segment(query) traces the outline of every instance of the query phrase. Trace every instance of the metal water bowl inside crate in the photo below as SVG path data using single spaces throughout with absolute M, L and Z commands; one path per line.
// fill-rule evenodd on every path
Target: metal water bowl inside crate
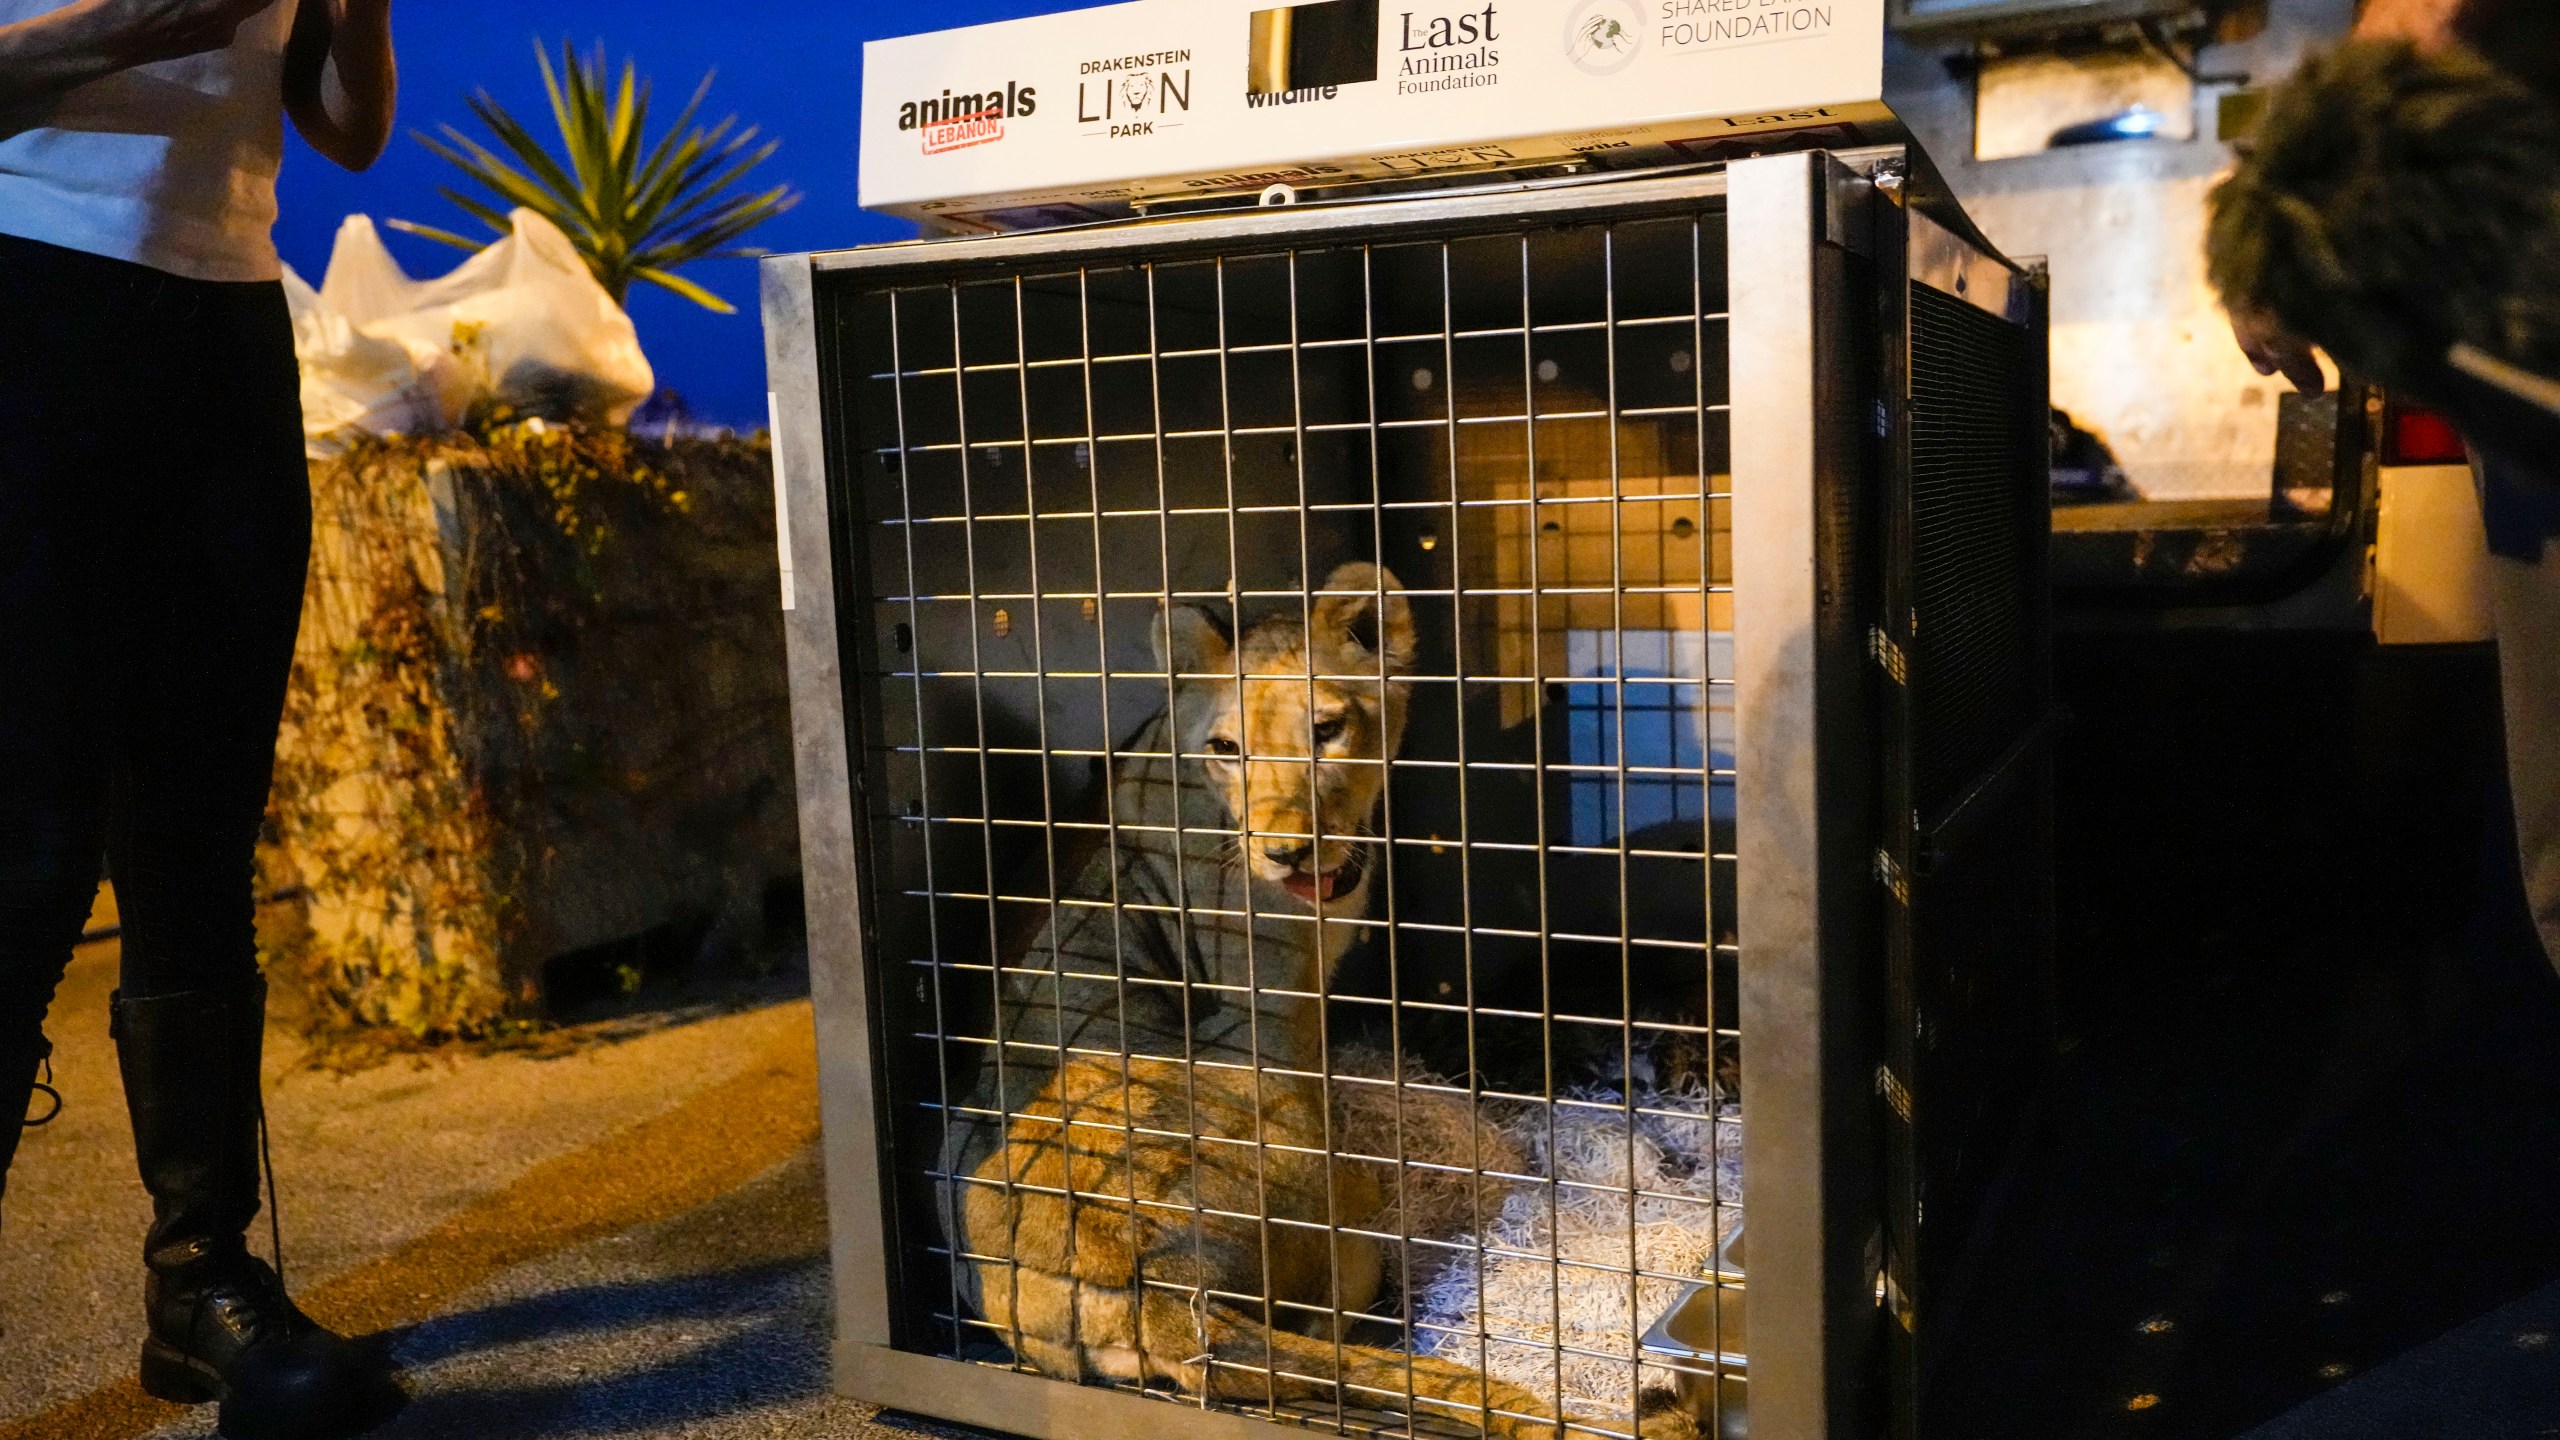
M 1738 1227 L 1725 1243 L 1715 1274 L 1684 1288 L 1671 1307 L 1654 1320 L 1641 1341 L 1643 1353 L 1672 1371 L 1679 1404 L 1720 1440 L 1743 1440 L 1748 1434 L 1748 1338 L 1744 1284 L 1744 1232 Z

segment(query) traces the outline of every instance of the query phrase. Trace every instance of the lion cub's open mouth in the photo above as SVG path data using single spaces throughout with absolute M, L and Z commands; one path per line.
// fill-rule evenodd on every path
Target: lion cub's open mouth
M 1338 899 L 1358 885 L 1365 871 L 1365 853 L 1355 848 L 1331 870 L 1321 872 L 1295 871 L 1282 880 L 1283 887 L 1296 898 L 1310 904 Z

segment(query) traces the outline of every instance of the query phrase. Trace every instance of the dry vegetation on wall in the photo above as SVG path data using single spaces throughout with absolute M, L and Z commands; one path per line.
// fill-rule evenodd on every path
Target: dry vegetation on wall
M 301 896 L 293 916 L 267 927 L 268 969 L 316 1031 L 383 1030 L 414 1039 L 479 1037 L 542 1017 L 545 960 L 687 917 L 711 921 L 712 944 L 750 944 L 765 886 L 793 872 L 787 702 L 774 568 L 769 457 L 763 438 L 645 440 L 618 428 L 492 423 L 448 436 L 368 439 L 313 465 L 314 555 L 270 806 L 267 879 Z

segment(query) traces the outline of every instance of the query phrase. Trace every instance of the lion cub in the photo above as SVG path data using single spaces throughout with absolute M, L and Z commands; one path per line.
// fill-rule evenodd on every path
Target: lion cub
M 1377 868 L 1376 814 L 1402 737 L 1415 639 L 1410 607 L 1392 573 L 1353 562 L 1329 574 L 1305 614 L 1265 618 L 1236 640 L 1216 616 L 1184 605 L 1159 616 L 1157 658 L 1172 674 L 1170 707 L 1131 739 L 1110 780 L 1112 843 L 1078 874 L 1031 950 L 1003 972 L 998 1036 L 943 1158 L 951 1176 L 944 1223 L 961 1264 L 963 1292 L 1024 1360 L 1057 1379 L 1155 1386 L 1252 1405 L 1311 1400 L 1463 1417 L 1497 1435 L 1553 1435 L 1557 1419 L 1535 1395 L 1446 1360 L 1339 1342 L 1339 1315 L 1366 1311 L 1379 1292 L 1383 1257 L 1374 1242 L 1336 1229 L 1372 1224 L 1384 1205 L 1375 1177 L 1329 1160 L 1320 1011 L 1325 985 L 1369 912 Z M 1647 1435 L 1695 1434 L 1683 1416 L 1654 1416 Z

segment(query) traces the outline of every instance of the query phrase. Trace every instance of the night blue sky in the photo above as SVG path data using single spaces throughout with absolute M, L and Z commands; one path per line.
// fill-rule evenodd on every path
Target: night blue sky
M 735 113 L 784 142 L 761 172 L 805 192 L 799 207 L 749 238 L 774 251 L 835 247 L 910 236 L 913 227 L 859 210 L 856 179 L 861 47 L 865 40 L 1077 7 L 1062 0 L 946 0 L 932 5 L 872 3 L 868 0 L 727 0 L 407 0 L 394 10 L 402 68 L 401 131 L 383 161 L 364 175 L 348 175 L 294 141 L 285 164 L 277 238 L 286 261 L 317 285 L 339 222 L 350 212 L 411 219 L 472 235 L 480 229 L 436 192 L 459 175 L 406 133 L 448 120 L 477 135 L 462 97 L 482 86 L 541 134 L 551 129 L 533 53 L 535 37 L 605 43 L 617 60 L 627 53 L 657 82 L 657 113 L 669 119 L 707 68 L 719 72 L 703 118 Z M 765 386 L 752 261 L 723 261 L 696 265 L 690 275 L 741 308 L 737 315 L 717 316 L 652 286 L 635 286 L 630 307 L 661 384 L 679 391 L 704 420 L 760 426 Z M 439 274 L 464 258 L 463 252 L 390 233 L 386 240 L 412 274 Z

